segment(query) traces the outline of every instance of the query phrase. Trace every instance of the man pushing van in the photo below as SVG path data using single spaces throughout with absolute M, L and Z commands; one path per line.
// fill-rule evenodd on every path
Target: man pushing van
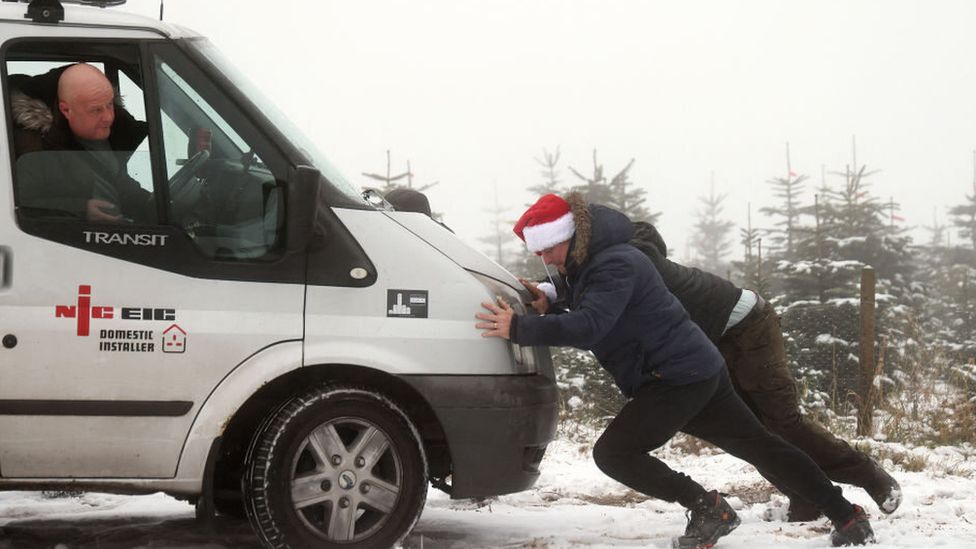
M 505 301 L 482 304 L 489 312 L 476 313 L 483 336 L 505 338 L 522 345 L 571 346 L 592 351 L 602 366 L 609 372 L 628 401 L 593 446 L 594 462 L 608 475 L 638 492 L 686 507 L 690 512 L 685 534 L 674 539 L 675 547 L 693 549 L 710 547 L 740 524 L 735 512 L 718 491 L 706 489 L 685 474 L 673 470 L 649 452 L 663 445 L 679 431 L 701 438 L 775 476 L 783 486 L 817 506 L 833 522 L 832 543 L 836 546 L 869 543 L 875 539 L 864 509 L 849 502 L 805 453 L 766 430 L 734 390 L 721 354 L 673 296 L 648 257 L 627 242 L 633 237 L 633 225 L 624 214 L 603 206 L 585 203 L 579 195 L 570 195 L 569 201 L 552 194 L 541 197 L 519 220 L 514 229 L 530 251 L 539 254 L 546 265 L 554 266 L 565 279 L 567 310 L 541 316 L 516 314 Z

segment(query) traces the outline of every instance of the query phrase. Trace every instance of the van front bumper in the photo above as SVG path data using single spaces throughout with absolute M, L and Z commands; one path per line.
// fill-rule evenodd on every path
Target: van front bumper
M 451 498 L 487 497 L 529 489 L 539 477 L 538 467 L 547 445 L 554 437 L 558 415 L 558 391 L 554 381 L 541 375 L 475 376 L 402 376 L 405 380 L 421 393 L 432 407 L 444 430 L 451 457 Z

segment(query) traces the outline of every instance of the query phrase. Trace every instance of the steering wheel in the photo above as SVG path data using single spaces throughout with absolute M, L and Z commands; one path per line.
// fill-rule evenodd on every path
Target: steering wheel
M 168 184 L 170 195 L 170 199 L 174 200 L 184 187 L 200 170 L 210 157 L 210 152 L 206 149 L 202 149 L 189 159 L 185 163 L 169 180 Z

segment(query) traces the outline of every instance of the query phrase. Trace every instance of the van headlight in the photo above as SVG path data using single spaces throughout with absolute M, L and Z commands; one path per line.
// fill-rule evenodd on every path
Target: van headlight
M 522 292 L 524 296 L 510 286 L 497 280 L 475 272 L 470 273 L 486 287 L 491 294 L 492 298 L 501 297 L 511 306 L 515 313 L 520 315 L 535 314 L 534 312 L 529 313 L 523 301 L 529 299 L 529 295 L 527 291 Z M 516 373 L 525 374 L 535 374 L 538 369 L 536 364 L 534 350 L 530 347 L 525 347 L 509 342 L 516 367 Z

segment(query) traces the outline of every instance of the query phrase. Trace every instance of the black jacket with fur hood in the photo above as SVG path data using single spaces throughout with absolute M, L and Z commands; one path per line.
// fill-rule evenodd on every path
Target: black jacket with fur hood
M 666 287 L 660 275 L 646 256 L 628 243 L 633 233 L 632 223 L 623 213 L 600 205 L 588 205 L 577 195 L 569 195 L 577 232 L 571 241 L 567 266 L 567 313 L 538 316 L 515 316 L 509 333 L 513 342 L 524 345 L 570 346 L 592 351 L 601 364 L 614 378 L 624 396 L 631 397 L 646 383 L 656 381 L 678 385 L 691 383 L 712 377 L 724 367 L 722 356 Z

